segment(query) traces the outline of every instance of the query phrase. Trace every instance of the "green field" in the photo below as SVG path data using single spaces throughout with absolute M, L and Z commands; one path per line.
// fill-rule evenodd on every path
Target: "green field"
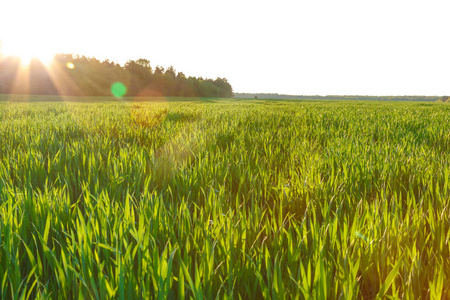
M 34 102 L 32 96 L 19 103 L 0 101 L 0 298 L 105 299 L 191 298 L 196 299 L 251 299 L 260 298 L 285 299 L 371 299 L 375 298 L 438 299 L 450 297 L 450 183 L 450 105 L 434 103 L 338 101 L 268 101 L 200 99 L 161 99 L 157 102 L 108 101 L 104 98 L 74 99 L 70 101 Z

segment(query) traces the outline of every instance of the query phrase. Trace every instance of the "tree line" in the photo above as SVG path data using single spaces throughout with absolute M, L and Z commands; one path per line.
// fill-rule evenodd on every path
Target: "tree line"
M 440 96 L 422 96 L 418 95 L 412 96 L 407 95 L 403 96 L 381 96 L 359 95 L 328 95 L 324 96 L 318 95 L 288 95 L 273 93 L 235 93 L 234 96 L 236 98 L 249 99 L 287 99 L 310 100 L 312 99 L 317 100 L 365 100 L 388 101 L 436 101 Z
M 195 97 L 232 97 L 233 93 L 231 86 L 225 78 L 207 79 L 200 77 L 187 77 L 182 72 L 178 72 L 171 66 L 166 69 L 160 66 L 152 67 L 147 59 L 130 60 L 122 66 L 108 60 L 101 61 L 95 58 L 70 54 L 56 54 L 50 64 L 44 64 L 36 59 L 31 60 L 28 66 L 24 66 L 18 57 L 0 57 L 0 94 L 35 94 L 81 96 L 112 96 L 111 85 L 119 81 L 126 87 L 126 97 L 146 96 Z

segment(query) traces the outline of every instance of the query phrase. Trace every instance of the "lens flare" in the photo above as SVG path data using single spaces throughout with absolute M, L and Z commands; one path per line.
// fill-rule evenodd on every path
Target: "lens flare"
M 74 69 L 75 67 L 75 66 L 72 62 L 68 62 L 66 65 L 66 67 L 70 69 Z
M 120 82 L 116 82 L 112 84 L 111 89 L 111 93 L 116 97 L 122 97 L 126 94 L 127 90 L 126 86 L 122 83 Z
M 362 239 L 367 242 L 368 242 L 368 238 L 358 231 L 356 231 L 355 234 L 358 238 Z

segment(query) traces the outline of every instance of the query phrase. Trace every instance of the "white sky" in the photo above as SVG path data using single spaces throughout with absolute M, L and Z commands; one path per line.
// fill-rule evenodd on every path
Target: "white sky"
M 52 54 L 60 52 L 82 54 L 123 63 L 129 59 L 148 58 L 153 66 L 160 65 L 166 68 L 170 65 L 189 76 L 201 76 L 209 78 L 226 77 L 236 92 L 259 92 L 308 95 L 354 94 L 361 95 L 439 95 L 450 94 L 450 1 L 416 0 L 358 0 L 256 1 L 174 0 L 170 1 L 56 0 L 0 0 L 0 38 L 3 42 L 3 53 L 8 54 L 29 52 L 38 55 Z

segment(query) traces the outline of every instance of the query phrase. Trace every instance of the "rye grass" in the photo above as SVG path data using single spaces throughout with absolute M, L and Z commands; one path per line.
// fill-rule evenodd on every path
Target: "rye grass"
M 0 298 L 105 299 L 191 298 L 198 299 L 260 298 L 327 299 L 381 298 L 438 299 L 450 297 L 450 226 L 449 197 L 450 107 L 442 104 L 371 102 L 257 101 L 197 101 L 185 101 L 122 103 L 32 102 L 0 104 Z

